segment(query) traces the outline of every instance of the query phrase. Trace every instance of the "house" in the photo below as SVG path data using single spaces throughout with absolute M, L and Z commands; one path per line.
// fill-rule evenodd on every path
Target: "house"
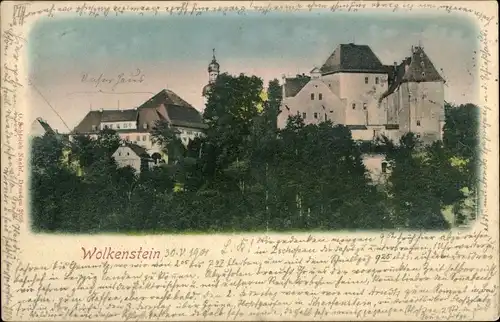
M 426 143 L 441 139 L 444 122 L 444 81 L 425 52 L 422 47 L 412 47 L 410 56 L 404 59 L 402 63 L 389 66 L 382 63 L 368 45 L 340 44 L 320 68 L 314 68 L 309 75 L 298 75 L 292 78 L 283 77 L 283 100 L 277 126 L 284 128 L 290 115 L 302 115 L 306 124 L 315 124 L 329 119 L 335 124 L 341 124 L 351 128 L 353 140 L 369 141 L 384 135 L 397 142 L 403 134 L 412 131 Z
M 164 121 L 179 131 L 180 138 L 184 145 L 188 145 L 190 140 L 202 135 L 206 126 L 203 122 L 201 115 L 196 109 L 172 91 L 167 89 L 164 89 L 138 107 L 133 109 L 121 110 L 108 110 L 90 111 L 76 127 L 71 133 L 72 136 L 77 135 L 85 135 L 97 137 L 100 130 L 107 129 L 111 129 L 115 130 L 121 139 L 127 142 L 135 144 L 145 149 L 147 153 L 157 160 L 161 158 L 167 161 L 168 156 L 162 154 L 162 148 L 153 142 L 151 133 L 157 121 Z
M 347 126 L 351 131 L 353 139 L 359 141 L 374 141 L 383 135 L 397 143 L 405 133 L 413 132 L 426 144 L 442 139 L 444 120 L 444 80 L 439 73 L 421 46 L 412 47 L 410 55 L 399 64 L 385 65 L 381 62 L 369 46 L 350 43 L 338 46 L 320 68 L 316 67 L 311 70 L 309 75 L 298 75 L 294 77 L 282 77 L 283 98 L 278 119 L 278 127 L 285 127 L 289 116 L 300 115 L 306 124 L 316 124 L 327 120 Z M 370 154 L 364 157 L 365 164 L 373 175 L 381 169 L 382 156 Z
M 145 148 L 133 143 L 128 143 L 124 142 L 113 154 L 112 156 L 115 160 L 119 168 L 129 166 L 136 170 L 136 174 L 138 174 L 146 169 L 151 169 L 156 162 L 150 157 Z

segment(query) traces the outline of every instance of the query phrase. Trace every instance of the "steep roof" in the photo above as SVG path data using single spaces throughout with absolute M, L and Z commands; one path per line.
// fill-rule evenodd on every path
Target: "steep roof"
M 146 149 L 136 144 L 127 142 L 127 143 L 124 144 L 131 149 L 137 156 L 141 157 L 145 155 L 147 155 L 149 156 Z
M 101 122 L 137 121 L 138 124 L 137 129 L 121 129 L 117 132 L 147 132 L 153 127 L 155 122 L 161 120 L 167 120 L 173 125 L 197 128 L 205 128 L 206 126 L 203 122 L 201 115 L 196 109 L 172 91 L 164 89 L 145 102 L 136 109 L 122 110 L 114 110 L 90 111 L 75 128 L 71 133 L 90 133 L 98 131 L 93 127 L 98 128 Z
M 71 133 L 86 133 L 95 132 L 95 131 L 92 126 L 97 126 L 100 124 L 101 120 L 101 112 L 99 111 L 89 111 L 85 117 L 82 120 L 74 129 Z
M 170 90 L 164 89 L 150 99 L 139 107 L 140 117 L 140 123 L 150 123 L 152 114 L 147 115 L 141 111 L 152 108 L 157 110 L 157 118 L 161 120 L 160 116 L 168 119 L 172 125 L 200 128 L 205 128 L 201 114 L 191 105 Z M 161 113 L 167 114 L 165 116 Z
M 348 44 L 340 44 L 328 58 L 320 69 L 323 75 L 325 75 L 340 72 L 355 72 L 378 73 L 385 73 L 386 70 L 381 62 L 368 45 L 358 45 L 352 43 Z
M 417 47 L 413 47 L 412 54 L 408 70 L 405 73 L 403 77 L 403 81 L 414 82 L 438 82 L 445 81 L 436 69 L 430 59 L 424 51 L 422 47 L 418 46 Z
M 285 86 L 285 97 L 293 97 L 298 94 L 303 87 L 309 82 L 311 78 L 309 76 L 301 75 L 297 75 L 297 77 L 293 78 L 286 78 L 283 86 Z
M 137 118 L 137 110 L 131 109 L 127 110 L 103 110 L 101 116 L 101 122 L 109 122 L 130 121 L 135 121 Z
M 394 93 L 401 84 L 407 82 L 446 82 L 444 80 L 434 66 L 430 59 L 425 53 L 422 47 L 412 47 L 412 55 L 404 59 L 399 65 L 393 66 L 386 66 L 389 72 L 389 86 L 387 91 L 380 97 L 379 101 L 381 101 L 390 94 Z

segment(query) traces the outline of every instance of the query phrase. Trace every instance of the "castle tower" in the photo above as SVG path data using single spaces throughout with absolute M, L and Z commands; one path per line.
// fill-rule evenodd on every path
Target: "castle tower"
M 425 52 L 422 46 L 412 46 L 411 52 L 411 56 L 407 61 L 402 79 L 402 94 L 403 106 L 399 113 L 400 129 L 404 132 L 413 132 L 426 143 L 442 139 L 442 128 L 444 124 L 444 85 L 445 81 L 433 64 Z
M 215 49 L 213 49 L 213 57 L 208 67 L 209 80 L 208 84 L 204 86 L 202 93 L 202 96 L 206 97 L 206 96 L 215 82 L 219 74 L 220 70 L 220 66 L 216 59 L 215 54 Z

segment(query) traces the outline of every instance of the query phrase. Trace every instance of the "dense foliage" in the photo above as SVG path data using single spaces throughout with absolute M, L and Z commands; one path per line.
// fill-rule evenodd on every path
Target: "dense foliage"
M 277 80 L 270 81 L 267 91 L 268 102 L 261 102 L 262 79 L 242 75 L 234 77 L 224 74 L 219 77 L 210 94 L 203 116 L 208 126 L 205 137 L 195 139 L 186 147 L 177 139 L 175 131 L 165 123 L 158 123 L 152 135 L 169 155 L 168 163 L 137 175 L 132 168 L 118 168 L 111 156 L 121 142 L 112 129 L 101 133 L 97 139 L 78 137 L 70 143 L 50 134 L 33 139 L 31 156 L 32 176 L 31 184 L 32 224 L 35 231 L 70 232 L 143 232 L 228 231 L 376 229 L 446 229 L 451 225 L 443 216 L 442 207 L 459 205 L 465 198 L 463 187 L 474 190 L 475 170 L 469 165 L 477 163 L 475 151 L 477 136 L 475 130 L 477 106 L 448 107 L 444 141 L 425 148 L 411 132 L 402 138 L 399 144 L 385 140 L 374 147 L 386 154 L 391 171 L 385 185 L 373 185 L 362 160 L 363 147 L 353 141 L 348 128 L 327 121 L 318 125 L 305 125 L 300 117 L 291 117 L 285 129 L 277 130 L 276 122 L 282 92 Z M 464 167 L 454 167 L 449 158 L 465 159 Z

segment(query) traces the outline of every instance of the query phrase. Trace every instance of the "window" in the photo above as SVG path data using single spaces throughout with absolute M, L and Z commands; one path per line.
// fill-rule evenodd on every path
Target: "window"
M 425 72 L 422 72 L 422 77 L 425 77 Z
M 119 152 L 118 155 L 121 156 L 121 152 Z
M 110 129 L 113 129 L 113 124 L 110 124 Z
M 420 120 L 417 120 L 416 122 L 417 126 L 421 126 L 421 124 Z
M 365 84 L 368 84 L 369 78 L 367 77 L 365 77 Z
M 141 140 L 141 137 L 138 135 L 137 134 L 136 140 L 139 141 Z
M 314 93 L 311 93 L 311 100 L 314 100 Z
M 128 141 L 130 140 L 130 137 L 128 135 L 124 138 Z
M 382 173 L 386 173 L 387 171 L 387 162 L 382 162 L 381 167 L 382 165 Z
M 188 136 L 189 135 L 192 135 L 194 133 L 191 131 L 187 131 Z
M 117 129 L 120 129 L 120 127 L 121 129 L 120 124 L 118 124 L 116 125 Z
M 94 132 L 97 128 L 97 126 L 96 125 L 92 125 L 92 129 Z
M 379 79 L 377 76 L 375 79 L 375 84 L 379 84 Z
M 367 103 L 363 103 L 363 110 L 367 110 Z
M 356 108 L 356 104 L 354 103 L 352 103 L 352 109 L 355 110 Z
M 147 123 L 144 123 L 143 126 L 144 129 L 147 129 L 148 125 L 147 127 Z
M 325 121 L 329 120 L 328 119 L 326 112 L 324 116 Z
M 421 137 L 421 135 L 420 134 L 416 134 L 416 136 L 419 140 Z
M 305 119 L 306 119 L 307 115 L 304 111 L 302 114 L 302 118 Z
M 327 84 L 329 85 L 327 86 L 331 88 L 331 84 Z
M 104 125 L 104 128 L 107 129 L 109 128 L 108 125 Z
M 146 141 L 146 135 L 143 135 L 142 140 L 145 141 Z
M 318 99 L 321 100 L 322 100 L 322 93 L 319 93 Z
M 127 156 L 131 155 L 129 154 L 131 153 L 127 152 Z
M 315 112 L 314 114 L 314 118 L 317 119 L 318 117 L 318 113 Z

